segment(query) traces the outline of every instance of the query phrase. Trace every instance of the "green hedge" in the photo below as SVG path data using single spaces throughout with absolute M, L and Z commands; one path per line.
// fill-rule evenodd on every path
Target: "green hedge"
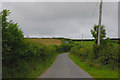
M 93 63 L 93 61 L 95 65 L 95 63 L 99 63 L 103 65 L 110 65 L 114 68 L 117 68 L 118 66 L 118 59 L 119 61 L 118 57 L 119 51 L 118 53 L 119 47 L 118 49 L 118 44 L 114 43 L 111 42 L 111 43 L 102 44 L 99 46 L 95 44 L 91 47 L 82 47 L 79 45 L 80 46 L 75 46 L 71 49 L 70 53 L 74 55 L 79 57 L 82 61 L 88 61 L 89 64 L 89 62 Z
M 54 58 L 57 54 L 56 49 L 54 47 L 48 46 L 42 44 L 38 44 L 30 42 L 24 39 L 24 36 L 22 30 L 20 29 L 18 24 L 13 22 L 12 20 L 10 21 L 7 20 L 7 16 L 11 13 L 9 10 L 3 10 L 0 14 L 1 14 L 2 20 L 2 57 L 3 65 L 2 63 L 3 68 L 2 73 L 3 71 L 3 78 L 11 77 L 14 78 L 18 77 L 17 78 L 21 77 L 23 78 L 27 77 L 27 74 L 31 73 L 30 71 L 34 70 L 37 65 L 41 64 L 42 67 L 45 67 L 44 63 L 49 63 L 53 57 Z M 33 62 L 35 63 L 30 63 Z M 31 67 L 33 68 L 30 68 Z
M 64 44 L 66 43 L 59 45 L 61 46 L 54 45 L 55 49 L 56 49 L 57 53 L 69 52 L 74 45 L 72 44 L 66 44 L 68 43 Z

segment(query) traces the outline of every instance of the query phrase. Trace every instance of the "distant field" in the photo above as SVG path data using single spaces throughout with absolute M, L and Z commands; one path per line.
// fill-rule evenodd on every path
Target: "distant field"
M 84 46 L 91 46 L 96 43 L 93 41 L 74 41 L 75 44 L 80 44 Z M 113 45 L 118 45 L 118 42 L 120 44 L 119 40 L 110 40 L 115 44 Z
M 96 43 L 93 42 L 95 41 L 82 41 L 84 42 L 80 41 L 74 41 L 75 44 L 80 45 L 78 44 L 85 46 L 91 46 Z
M 36 42 L 34 43 L 42 44 L 40 43 L 47 45 L 61 45 L 62 44 L 61 40 L 55 39 L 43 39 L 37 38 L 39 39 L 35 38 L 28 38 L 26 39 L 32 42 Z

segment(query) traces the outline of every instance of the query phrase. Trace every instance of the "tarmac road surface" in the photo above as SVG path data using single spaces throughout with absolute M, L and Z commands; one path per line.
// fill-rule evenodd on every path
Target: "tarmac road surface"
M 55 61 L 52 66 L 41 75 L 40 76 L 39 78 L 92 78 L 88 73 L 83 70 L 71 60 L 68 56 L 69 53 L 64 53 L 59 55 L 58 55 Z

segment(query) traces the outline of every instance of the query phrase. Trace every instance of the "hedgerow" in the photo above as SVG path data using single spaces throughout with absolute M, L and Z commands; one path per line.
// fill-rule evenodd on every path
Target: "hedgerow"
M 20 29 L 18 24 L 13 22 L 12 20 L 10 21 L 9 22 L 7 18 L 8 16 L 11 12 L 8 10 L 4 10 L 1 12 L 2 20 L 2 59 L 3 65 L 2 63 L 3 69 L 2 68 L 3 72 L 3 78 L 7 78 L 10 77 L 14 78 L 18 77 L 17 78 L 21 77 L 22 78 L 27 77 L 30 72 L 31 71 L 35 69 L 36 65 L 41 64 L 42 64 L 46 61 L 50 61 L 51 59 L 57 55 L 56 50 L 54 47 L 48 46 L 41 44 L 33 43 L 28 41 L 24 39 L 24 36 L 22 30 Z M 34 62 L 35 63 L 30 63 L 30 62 Z M 44 66 L 43 64 L 42 66 Z
M 83 47 L 75 46 L 71 49 L 70 53 L 78 57 L 83 61 L 86 61 L 87 59 L 88 63 L 89 64 L 94 62 L 95 64 L 98 63 L 104 65 L 112 65 L 112 68 L 114 65 L 114 69 L 117 68 L 118 68 L 118 62 L 119 58 L 118 57 L 119 53 L 118 49 L 119 51 L 118 45 L 120 45 L 120 44 L 114 43 L 110 41 L 105 41 L 107 42 L 98 46 L 99 45 L 95 44 L 91 47 L 87 46 L 88 47 Z

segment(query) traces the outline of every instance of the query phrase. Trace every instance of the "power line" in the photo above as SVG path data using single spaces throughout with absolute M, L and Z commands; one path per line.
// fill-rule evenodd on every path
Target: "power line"
M 96 4 L 95 9 L 94 9 L 89 22 L 88 25 L 90 25 L 92 21 L 92 19 L 93 19 L 97 9 L 98 3 L 97 1 Z M 85 25 L 87 25 L 86 23 Z
M 98 3 L 99 2 L 97 2 L 94 10 L 92 14 L 91 18 L 89 22 L 89 26 L 90 25 L 93 19 L 97 9 Z

